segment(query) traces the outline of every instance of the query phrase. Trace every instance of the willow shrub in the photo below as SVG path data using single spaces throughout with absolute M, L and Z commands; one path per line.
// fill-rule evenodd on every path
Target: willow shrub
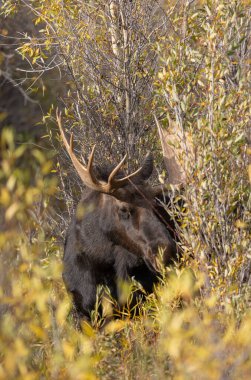
M 69 313 L 70 303 L 63 287 L 61 276 L 61 257 L 60 250 L 55 237 L 51 235 L 50 200 L 57 189 L 57 183 L 52 173 L 53 163 L 41 148 L 37 148 L 31 143 L 16 145 L 13 131 L 6 127 L 1 134 L 1 164 L 0 173 L 1 189 L 0 193 L 1 215 L 1 223 L 2 227 L 0 236 L 1 254 L 1 271 L 0 294 L 1 301 L 0 314 L 0 378 L 5 379 L 78 378 L 79 374 L 84 373 L 79 378 L 86 378 L 92 359 L 88 359 L 91 351 L 91 347 L 84 337 L 76 332 L 72 324 L 67 324 L 68 332 L 65 331 L 67 317 Z M 77 351 L 82 351 L 84 346 L 85 355 L 79 358 L 78 364 L 73 367 L 69 364 Z
M 207 273 L 208 281 L 217 292 L 229 292 L 230 288 L 237 295 L 245 284 L 250 283 L 251 270 L 250 251 L 250 203 L 249 199 L 250 185 L 248 179 L 248 137 L 250 140 L 250 82 L 251 78 L 250 63 L 251 54 L 250 43 L 250 6 L 249 2 L 219 1 L 214 2 L 206 1 L 186 2 L 172 14 L 172 29 L 169 36 L 158 48 L 160 52 L 162 67 L 156 81 L 156 102 L 162 115 L 162 123 L 167 129 L 174 124 L 177 130 L 184 134 L 183 142 L 188 147 L 180 155 L 180 162 L 186 174 L 186 182 L 184 198 L 188 213 L 182 218 L 183 223 L 181 233 L 184 239 L 184 249 L 195 258 L 194 263 L 199 270 Z

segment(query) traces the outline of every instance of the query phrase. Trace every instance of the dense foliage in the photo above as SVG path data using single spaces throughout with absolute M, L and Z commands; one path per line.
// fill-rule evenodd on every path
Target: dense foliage
M 20 54 L 27 74 L 24 84 L 45 95 L 39 99 L 49 133 L 44 132 L 40 142 L 14 131 L 7 123 L 1 133 L 0 206 L 0 261 L 0 379 L 162 379 L 248 379 L 251 375 L 251 299 L 250 190 L 251 174 L 250 155 L 251 6 L 248 1 L 164 1 L 161 9 L 155 1 L 114 1 L 19 1 L 5 0 L 2 6 L 2 17 L 14 18 L 27 13 L 34 24 L 31 35 L 20 29 L 22 37 L 15 41 L 15 54 Z M 179 222 L 180 243 L 183 253 L 180 264 L 173 268 L 163 269 L 164 279 L 155 291 L 140 308 L 140 316 L 130 320 L 127 313 L 118 320 L 114 320 L 99 329 L 103 322 L 94 311 L 92 327 L 83 323 L 83 333 L 77 330 L 70 312 L 71 304 L 61 278 L 62 237 L 81 188 L 73 174 L 70 164 L 62 154 L 55 159 L 55 154 L 44 142 L 47 138 L 58 147 L 58 142 L 52 128 L 56 102 L 48 109 L 51 87 L 44 84 L 53 79 L 56 83 L 66 125 L 82 143 L 77 148 L 86 152 L 95 141 L 104 146 L 106 158 L 118 159 L 127 150 L 132 167 L 149 146 L 160 158 L 157 131 L 154 122 L 154 113 L 163 128 L 181 132 L 182 140 L 176 148 L 179 153 L 178 160 L 186 175 L 186 182 L 182 191 L 173 193 L 171 212 Z M 102 302 L 107 316 L 110 312 L 112 299 L 100 292 L 96 303 Z M 0 62 L 2 74 L 7 54 L 2 53 Z M 22 85 L 15 77 L 14 85 Z M 0 120 L 7 116 L 0 112 Z

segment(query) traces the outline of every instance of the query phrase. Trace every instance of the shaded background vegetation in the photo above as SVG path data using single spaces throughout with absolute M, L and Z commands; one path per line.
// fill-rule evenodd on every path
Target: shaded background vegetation
M 117 378 L 132 379 L 151 378 L 247 379 L 251 376 L 250 305 L 251 265 L 250 230 L 250 77 L 251 52 L 250 45 L 251 7 L 248 1 L 164 1 L 160 4 L 155 1 L 43 1 L 2 1 L 0 67 L 1 97 L 0 120 L 1 124 L 0 217 L 1 276 L 0 281 L 0 378 L 19 379 L 110 379 Z M 171 212 L 180 223 L 179 231 L 183 256 L 177 268 L 165 270 L 165 280 L 141 308 L 141 316 L 136 320 L 123 319 L 109 323 L 104 331 L 99 332 L 95 312 L 92 326 L 83 326 L 84 334 L 76 331 L 70 315 L 70 301 L 62 283 L 61 274 L 62 241 L 74 205 L 79 199 L 82 186 L 58 140 L 54 117 L 56 105 L 63 111 L 65 130 L 74 132 L 77 153 L 85 161 L 94 142 L 98 145 L 96 162 L 119 161 L 124 153 L 128 153 L 128 170 L 136 167 L 148 149 L 154 151 L 159 175 L 168 182 L 168 173 L 162 173 L 161 150 L 156 119 L 177 153 L 177 161 L 185 174 L 185 184 L 179 193 L 170 187 L 172 201 Z M 108 313 L 110 300 L 102 300 Z M 178 207 L 180 197 L 185 207 Z

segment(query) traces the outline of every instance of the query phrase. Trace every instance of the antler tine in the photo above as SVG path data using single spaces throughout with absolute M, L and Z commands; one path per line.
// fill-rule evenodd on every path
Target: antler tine
M 109 176 L 108 181 L 108 185 L 109 185 L 111 189 L 110 192 L 111 192 L 123 186 L 127 183 L 128 179 L 130 179 L 137 175 L 142 169 L 142 167 L 141 167 L 134 172 L 120 179 L 116 179 L 114 178 L 124 163 L 127 157 L 127 153 L 120 162 L 113 170 Z
M 65 146 L 71 158 L 72 158 L 72 155 L 75 156 L 73 152 L 73 133 L 71 133 L 70 140 L 70 145 L 68 142 L 62 127 L 61 118 L 61 112 L 58 111 L 58 109 L 56 109 L 56 117 L 60 132 L 62 138 Z
M 73 150 L 73 133 L 71 133 L 70 140 L 70 148 L 72 152 Z
M 94 157 L 95 149 L 96 145 L 94 145 L 92 149 L 91 153 L 88 160 L 87 170 L 92 171 Z
M 121 179 L 118 179 L 117 182 L 119 183 L 123 183 L 129 179 L 130 179 L 134 177 L 141 172 L 142 168 L 141 166 L 139 169 L 138 169 L 134 172 Z
M 116 175 L 124 163 L 127 157 L 127 154 L 125 154 L 125 155 L 118 165 L 116 166 L 110 174 L 108 180 L 108 184 L 111 184 L 113 180 L 113 179 Z
M 116 174 L 118 173 L 125 161 L 128 155 L 125 155 L 118 165 L 113 169 L 109 176 L 107 183 L 97 180 L 93 172 L 93 165 L 95 149 L 95 145 L 93 146 L 88 162 L 87 167 L 84 167 L 79 161 L 75 155 L 73 151 L 73 133 L 71 133 L 70 144 L 68 142 L 63 130 L 61 120 L 61 114 L 57 108 L 56 115 L 57 123 L 65 146 L 74 166 L 78 173 L 80 177 L 86 186 L 97 191 L 103 192 L 108 194 L 113 192 L 117 189 L 125 185 L 129 179 L 137 175 L 142 169 L 141 167 L 133 173 L 123 178 L 119 179 L 115 179 Z
M 69 145 L 64 133 L 62 126 L 61 119 L 61 111 L 60 113 L 57 107 L 56 111 L 56 115 L 57 123 L 59 127 L 60 133 L 63 140 L 65 146 L 66 146 L 68 152 L 71 148 L 71 146 Z M 72 138 L 71 139 L 72 141 Z
M 73 134 L 71 134 L 70 141 L 70 145 L 68 142 L 63 130 L 61 120 L 61 113 L 60 113 L 57 108 L 56 113 L 56 117 L 60 132 L 61 135 L 65 146 L 74 166 L 80 177 L 86 186 L 95 190 L 101 191 L 103 190 L 102 185 L 95 177 L 93 174 L 93 169 L 92 171 L 93 165 L 94 153 L 95 145 L 93 148 L 90 156 L 89 159 L 87 168 L 84 167 L 78 160 L 73 151 Z
M 123 178 L 119 179 L 116 180 L 116 178 L 113 182 L 113 186 L 116 188 L 123 187 L 127 182 L 128 184 L 128 180 L 134 177 L 140 173 L 142 169 L 142 167 L 141 167 L 134 172 L 128 175 Z

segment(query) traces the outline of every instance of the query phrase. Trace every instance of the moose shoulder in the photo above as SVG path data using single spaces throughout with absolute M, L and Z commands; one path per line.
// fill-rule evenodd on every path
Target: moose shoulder
M 154 190 L 147 182 L 153 170 L 153 162 L 151 154 L 146 157 L 140 169 L 126 177 L 121 169 L 125 158 L 115 167 L 93 167 L 94 149 L 91 153 L 87 167 L 83 166 L 77 159 L 73 152 L 72 141 L 68 144 L 61 125 L 61 118 L 57 114 L 57 120 L 65 146 L 77 171 L 87 188 L 77 208 L 68 230 L 65 243 L 63 279 L 68 290 L 72 294 L 75 307 L 79 317 L 89 319 L 91 311 L 95 308 L 97 285 L 104 285 L 108 286 L 114 299 L 118 299 L 118 285 L 121 281 L 126 281 L 133 277 L 141 283 L 146 292 L 152 292 L 154 283 L 158 282 L 158 273 L 156 267 L 156 258 L 160 247 L 164 250 L 164 264 L 168 265 L 176 256 L 176 245 L 169 232 L 167 226 L 160 217 L 156 207 Z

